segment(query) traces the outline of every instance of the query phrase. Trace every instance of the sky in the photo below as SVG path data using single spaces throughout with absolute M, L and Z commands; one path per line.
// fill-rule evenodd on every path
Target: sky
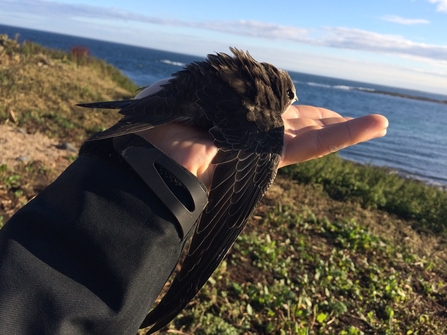
M 232 46 L 249 51 L 257 60 L 269 62 L 278 67 L 288 70 L 443 94 L 447 95 L 447 0 L 381 0 L 369 1 L 347 0 L 253 0 L 197 1 L 172 0 L 155 1 L 131 0 L 123 1 L 109 0 L 0 0 L 0 24 L 67 34 L 201 56 L 215 52 L 229 52 L 228 47 Z

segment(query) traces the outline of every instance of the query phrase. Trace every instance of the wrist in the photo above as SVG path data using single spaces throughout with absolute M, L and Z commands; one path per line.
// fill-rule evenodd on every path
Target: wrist
M 218 150 L 214 145 L 212 137 L 208 132 L 195 130 L 190 127 L 175 123 L 172 123 L 145 131 L 138 133 L 138 135 L 145 139 L 188 170 L 195 176 L 209 189 L 215 167 L 211 163 Z

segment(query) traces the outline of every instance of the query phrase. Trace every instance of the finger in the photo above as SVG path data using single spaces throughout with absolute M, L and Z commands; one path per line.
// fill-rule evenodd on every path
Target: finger
M 303 105 L 293 105 L 284 113 L 283 118 L 287 119 L 296 118 L 303 118 L 316 119 L 340 117 L 340 114 L 328 109 L 318 107 Z
M 344 122 L 353 119 L 349 117 L 330 117 L 332 118 L 318 119 L 302 118 L 298 118 L 286 119 L 284 123 L 286 135 L 288 133 L 295 135 L 299 135 L 300 133 L 308 131 L 312 129 L 320 129 L 328 126 L 332 124 Z
M 368 115 L 355 119 L 348 120 L 344 122 L 331 123 L 320 128 L 316 126 L 312 127 L 307 131 L 302 132 L 294 137 L 291 133 L 286 134 L 285 139 L 285 146 L 283 158 L 280 167 L 320 157 L 352 145 L 385 135 L 388 124 L 388 120 L 384 117 L 380 115 Z

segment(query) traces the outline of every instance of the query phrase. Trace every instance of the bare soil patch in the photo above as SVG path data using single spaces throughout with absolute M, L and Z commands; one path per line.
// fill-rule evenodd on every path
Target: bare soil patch
M 53 168 L 58 164 L 67 162 L 67 158 L 76 154 L 76 152 L 71 151 L 61 148 L 63 145 L 55 139 L 51 139 L 41 133 L 28 134 L 24 129 L 8 125 L 0 125 L 0 165 L 6 164 L 9 168 L 22 163 L 33 161 L 42 161 L 46 167 Z

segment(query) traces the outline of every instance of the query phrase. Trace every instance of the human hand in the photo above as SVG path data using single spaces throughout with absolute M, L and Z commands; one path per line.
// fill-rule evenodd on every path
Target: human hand
M 282 167 L 320 157 L 349 146 L 375 138 L 385 136 L 389 121 L 383 116 L 375 114 L 368 115 L 354 119 L 350 118 L 345 118 L 330 110 L 311 106 L 293 105 L 283 115 L 285 130 L 285 140 L 282 158 L 279 167 Z M 186 168 L 199 178 L 205 185 L 210 186 L 213 174 L 214 167 L 211 163 L 218 150 L 213 144 L 213 138 L 208 132 L 200 131 L 190 127 L 174 123 L 170 123 L 138 134 L 149 141 Z
M 293 105 L 283 115 L 285 130 L 285 143 L 281 162 L 279 167 L 283 167 L 289 165 L 321 157 L 349 146 L 383 136 L 387 133 L 388 121 L 384 116 L 377 114 L 372 114 L 357 118 L 342 117 L 341 115 L 335 112 L 324 108 L 300 105 Z

